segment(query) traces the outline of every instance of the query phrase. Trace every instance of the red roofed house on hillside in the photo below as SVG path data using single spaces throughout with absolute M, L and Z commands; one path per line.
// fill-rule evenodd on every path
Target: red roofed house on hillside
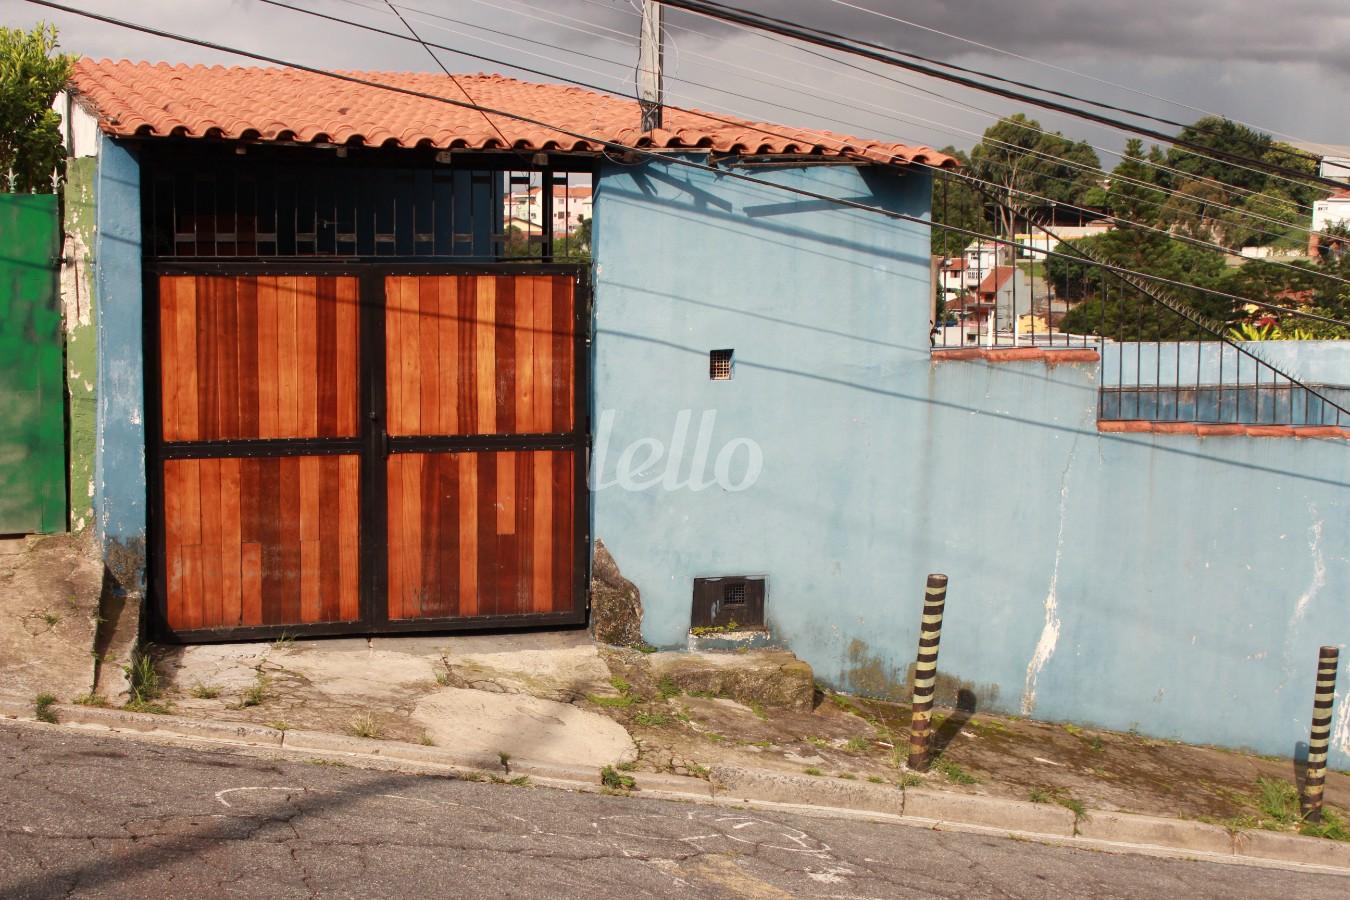
M 862 481 L 882 487 L 897 475 L 885 448 L 900 421 L 870 413 L 865 392 L 837 396 L 836 383 L 877 379 L 903 357 L 857 356 L 878 334 L 927 352 L 930 169 L 955 163 L 929 148 L 669 109 L 660 128 L 644 132 L 636 101 L 561 85 L 528 83 L 500 76 L 380 72 L 325 74 L 273 68 L 226 68 L 80 59 L 59 108 L 75 169 L 91 177 L 98 229 L 92 256 L 100 349 L 93 509 L 115 578 L 129 594 L 144 592 L 152 634 L 167 641 L 576 624 L 588 620 L 590 556 L 598 538 L 646 581 L 647 635 L 681 645 L 690 620 L 690 579 L 707 575 L 774 577 L 782 617 L 823 586 L 797 564 L 814 553 L 801 546 L 747 548 L 754 535 L 790 526 L 774 509 L 807 505 L 813 474 L 834 463 L 834 441 L 803 445 L 802 424 L 824 437 L 874 429 L 877 452 L 850 460 Z M 861 198 L 913 222 L 832 206 L 819 197 Z M 650 504 L 659 493 L 660 507 L 688 524 L 674 534 Z M 775 460 L 767 482 L 759 483 L 760 455 Z M 673 461 L 650 458 L 658 443 Z

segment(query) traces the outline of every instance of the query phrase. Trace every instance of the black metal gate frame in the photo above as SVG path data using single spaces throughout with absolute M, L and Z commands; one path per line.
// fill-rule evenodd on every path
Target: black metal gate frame
M 586 471 L 590 437 L 589 395 L 590 391 L 589 342 L 592 301 L 590 267 L 578 264 L 397 261 L 386 257 L 377 259 L 204 261 L 147 259 L 143 262 L 145 415 L 149 541 L 148 548 L 150 635 L 163 643 L 206 643 L 311 636 L 367 635 L 572 626 L 586 624 L 588 612 L 590 498 Z M 339 454 L 360 455 L 359 528 L 359 621 L 250 626 L 186 630 L 169 628 L 167 612 L 167 574 L 163 512 L 163 465 L 166 460 L 314 455 Z M 359 436 L 355 438 L 262 439 L 203 442 L 166 442 L 162 436 L 159 313 L 159 278 L 168 275 L 262 276 L 291 275 L 358 277 L 359 287 Z M 572 608 L 566 612 L 389 620 L 387 598 L 387 458 L 390 454 L 490 450 L 574 450 L 574 575 Z M 385 325 L 385 280 L 396 275 L 571 275 L 574 279 L 574 429 L 570 432 L 535 435 L 514 434 L 389 437 L 386 430 Z

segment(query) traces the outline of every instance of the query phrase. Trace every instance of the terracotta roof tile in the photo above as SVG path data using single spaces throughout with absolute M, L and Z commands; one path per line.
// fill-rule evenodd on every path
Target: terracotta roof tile
M 288 68 L 195 66 L 83 59 L 75 63 L 73 89 L 93 108 L 104 131 L 114 135 L 313 142 L 444 149 L 503 149 L 503 141 L 478 111 Z M 526 116 L 606 141 L 633 146 L 663 148 L 711 148 L 721 152 L 850 156 L 881 163 L 920 163 L 954 167 L 957 161 L 928 147 L 881 142 L 837 134 L 666 109 L 664 127 L 648 134 L 636 128 L 640 117 L 636 101 L 563 85 L 530 83 L 492 74 L 456 76 L 463 90 L 445 75 L 409 72 L 347 72 L 358 78 L 456 100 L 468 93 L 474 103 Z M 491 117 L 514 149 L 599 151 L 601 144 L 502 116 Z

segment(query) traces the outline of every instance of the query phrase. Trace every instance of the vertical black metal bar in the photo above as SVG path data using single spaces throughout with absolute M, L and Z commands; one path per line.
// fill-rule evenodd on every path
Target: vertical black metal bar
M 387 427 L 385 336 L 385 293 L 386 271 L 366 266 L 359 276 L 359 377 L 362 453 L 360 469 L 362 478 L 361 493 L 359 557 L 362 571 L 360 604 L 362 621 L 368 627 L 373 628 L 388 623 L 387 576 L 388 523 L 387 518 L 387 468 L 385 431 Z
M 574 432 L 575 436 L 574 451 L 574 578 L 573 595 L 575 611 L 584 618 L 588 614 L 590 549 L 591 498 L 587 476 L 591 429 L 590 404 L 590 340 L 593 310 L 591 269 L 584 265 L 578 270 L 574 283 Z
M 159 279 L 152 266 L 143 265 L 142 284 L 143 320 L 143 348 L 145 467 L 147 495 L 146 513 L 149 537 L 145 562 L 147 596 L 143 608 L 150 612 L 150 621 L 142 625 L 143 634 L 159 635 L 167 632 L 169 627 L 167 612 L 167 571 L 165 555 L 165 532 L 163 510 L 163 487 L 161 371 L 159 304 Z M 95 665 L 103 665 L 103 661 L 96 659 Z
M 541 240 L 541 256 L 547 262 L 553 262 L 553 244 L 554 226 L 553 222 L 554 198 L 553 170 L 551 166 L 545 166 L 542 171 L 541 198 L 542 205 L 541 210 L 542 229 Z

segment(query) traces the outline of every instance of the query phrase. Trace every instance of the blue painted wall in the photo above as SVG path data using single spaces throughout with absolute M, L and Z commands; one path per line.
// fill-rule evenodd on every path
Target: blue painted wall
M 129 148 L 105 136 L 100 141 L 96 186 L 96 248 L 95 301 L 97 305 L 98 398 L 97 405 L 94 506 L 97 532 L 104 545 L 110 571 L 123 590 L 136 591 L 143 589 L 146 522 L 146 490 L 144 416 L 144 363 L 142 353 L 142 303 L 140 177 L 138 162 Z
M 941 660 L 945 690 L 973 689 L 981 707 L 1289 754 L 1307 735 L 1317 645 L 1350 638 L 1350 449 L 1344 441 L 1098 434 L 1096 364 L 930 362 L 928 347 L 927 229 L 859 212 L 821 209 L 769 189 L 656 163 L 603 171 L 595 196 L 596 274 L 594 530 L 643 594 L 645 639 L 668 648 L 686 645 L 693 577 L 743 573 L 768 575 L 770 628 L 830 685 L 899 697 L 915 650 L 924 575 L 939 570 L 952 578 Z M 746 490 L 667 488 L 661 483 L 684 411 L 690 423 L 676 483 L 686 479 L 701 417 L 716 413 L 707 458 L 738 437 L 754 441 L 762 453 L 762 473 Z M 852 168 L 778 170 L 766 177 L 915 214 L 927 210 L 926 175 L 865 177 Z M 1350 765 L 1350 676 L 1342 676 L 1332 763 Z M 1350 353 L 1318 350 L 1317 380 L 1350 383 Z M 708 380 L 708 350 L 735 348 L 735 378 L 721 383 Z M 739 448 L 727 479 L 735 486 L 749 452 Z

